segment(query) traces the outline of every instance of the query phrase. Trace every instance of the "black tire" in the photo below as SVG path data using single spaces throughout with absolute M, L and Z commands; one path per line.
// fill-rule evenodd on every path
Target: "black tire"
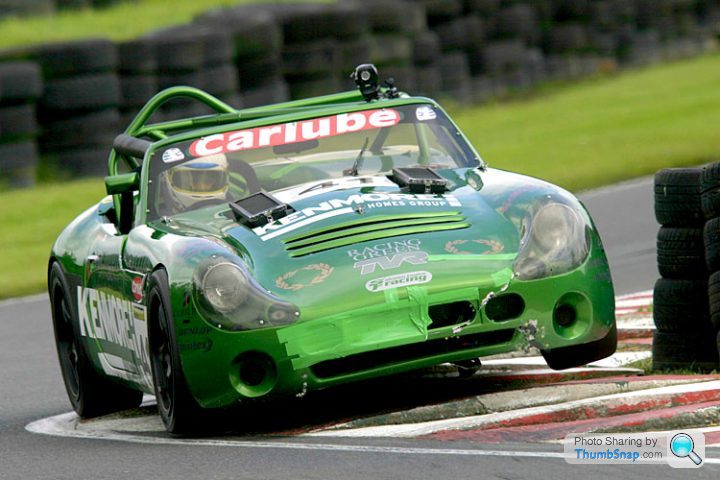
M 370 28 L 373 32 L 382 33 L 397 33 L 414 34 L 427 31 L 427 26 L 426 13 L 424 7 L 420 3 L 402 2 L 389 2 L 382 0 L 366 0 L 361 3 L 366 7 Z
M 705 256 L 707 269 L 711 272 L 715 272 L 720 270 L 720 217 L 708 220 L 705 224 L 703 231 L 703 236 L 705 247 Z
M 230 62 L 234 59 L 235 54 L 234 49 L 234 42 L 229 32 L 225 29 L 212 28 L 208 25 L 188 24 L 168 28 L 154 32 L 153 35 L 158 38 L 186 38 L 195 39 L 201 45 L 202 51 L 202 65 L 210 66 Z
M 34 62 L 20 61 L 0 63 L 0 104 L 25 102 L 39 98 L 43 92 L 43 84 L 42 77 L 39 65 Z
M 394 82 L 394 85 L 400 90 L 404 92 L 413 92 L 417 90 L 417 85 L 416 81 L 418 77 L 415 68 L 411 66 L 390 66 L 383 68 L 382 75 L 385 80 L 393 78 Z
M 204 46 L 199 35 L 168 35 L 158 34 L 147 37 L 153 44 L 158 72 L 178 72 L 196 71 L 204 64 Z
M 78 148 L 68 149 L 64 149 L 56 153 L 48 153 L 45 161 L 60 170 L 62 176 L 69 174 L 74 177 L 99 177 L 107 174 L 108 157 L 110 152 L 111 145 L 107 143 L 103 145 L 97 146 L 83 146 Z
M 205 13 L 196 18 L 196 23 L 227 31 L 234 39 L 235 46 L 234 50 L 238 59 L 278 54 L 283 44 L 282 29 L 272 13 L 261 9 L 244 6 L 232 8 L 215 9 Z
M 281 23 L 285 45 L 292 45 L 332 37 L 335 31 L 334 20 L 329 12 L 329 6 L 321 4 L 266 4 L 264 7 L 275 14 Z
M 614 322 L 610 330 L 606 336 L 598 340 L 584 344 L 550 350 L 541 352 L 549 367 L 555 370 L 562 370 L 579 366 L 605 358 L 615 353 L 617 346 L 617 328 Z
M 700 181 L 701 199 L 701 208 L 706 219 L 710 219 L 720 217 L 720 162 L 714 162 L 703 167 Z
M 238 91 L 239 79 L 237 70 L 234 65 L 226 64 L 205 68 L 202 73 L 203 77 L 203 89 L 212 95 L 219 96 L 230 94 Z
M 340 89 L 340 82 L 338 77 L 334 76 L 323 76 L 316 77 L 306 77 L 294 79 L 288 83 L 290 95 L 292 99 L 302 99 L 329 94 L 336 92 Z
M 425 6 L 429 25 L 434 26 L 460 16 L 463 12 L 464 7 L 463 0 L 421 0 L 421 3 Z
M 715 336 L 689 331 L 678 333 L 674 333 L 655 331 L 653 335 L 652 358 L 652 369 L 657 370 L 666 370 L 689 369 L 701 371 L 711 371 L 718 369 L 718 359 L 717 340 Z
M 142 392 L 120 385 L 97 373 L 88 358 L 79 333 L 75 308 L 67 281 L 60 265 L 55 261 L 49 269 L 48 283 L 52 317 L 57 351 L 64 382 L 69 399 L 76 413 L 83 418 L 90 418 L 139 406 L 142 399 Z
M 95 39 L 79 41 L 46 44 L 39 48 L 37 55 L 46 79 L 51 79 L 95 73 L 116 71 L 118 64 L 118 56 L 117 49 L 114 43 L 108 40 Z
M 248 58 L 238 60 L 237 65 L 239 84 L 243 89 L 250 89 L 263 86 L 274 81 L 282 78 L 282 61 L 279 54 L 274 55 L 260 56 L 257 58 Z
M 388 34 L 382 35 L 374 35 L 372 38 L 370 55 L 372 63 L 380 67 L 387 65 L 407 65 L 412 63 L 413 51 L 413 45 L 410 39 L 401 35 Z
M 465 0 L 466 7 L 470 12 L 478 14 L 485 18 L 490 18 L 495 17 L 500 9 L 501 3 L 502 0 Z
M 158 87 L 160 90 L 179 85 L 195 87 L 202 89 L 204 86 L 204 77 L 201 69 L 183 72 L 162 73 L 158 75 Z
M 102 144 L 108 137 L 117 135 L 122 129 L 119 113 L 116 109 L 106 109 L 47 123 L 44 126 L 41 147 L 43 151 L 54 153 L 56 148 L 74 148 L 90 144 Z
M 710 275 L 708 282 L 708 300 L 709 306 L 710 322 L 715 332 L 720 331 L 720 270 Z
M 708 283 L 704 280 L 678 280 L 661 278 L 656 281 L 653 293 L 653 315 L 655 324 L 658 330 L 665 332 L 700 331 L 707 332 L 711 331 L 708 295 Z
M 500 76 L 509 72 L 518 70 L 524 61 L 526 54 L 526 50 L 521 40 L 516 39 L 512 40 L 497 41 L 489 43 L 483 48 L 477 52 L 473 52 L 469 57 L 471 71 L 473 75 L 488 74 L 492 76 Z
M 9 141 L 16 141 L 25 138 L 33 138 L 37 135 L 38 131 L 35 108 L 34 104 L 20 104 L 20 105 L 0 107 L 0 141 L 3 143 Z
M 150 74 L 155 72 L 157 68 L 155 49 L 154 43 L 148 37 L 124 42 L 117 44 L 118 56 L 118 72 L 125 74 Z
M 0 144 L 0 185 L 12 187 L 28 187 L 35 184 L 38 159 L 37 147 L 35 141 L 25 141 L 16 143 Z
M 705 249 L 703 245 L 703 230 L 698 228 L 662 227 L 658 230 L 657 241 L 657 264 L 660 275 L 665 278 L 688 279 L 707 278 L 707 269 L 705 259 Z
M 282 55 L 283 67 L 283 71 L 286 76 L 305 76 L 331 73 L 337 71 L 339 63 L 338 49 L 334 43 L 324 42 L 316 42 L 292 45 L 285 48 Z
M 531 5 L 525 4 L 517 4 L 503 9 L 498 12 L 494 23 L 494 27 L 492 32 L 493 36 L 504 38 L 518 37 L 524 40 L 527 45 L 535 45 L 539 42 L 541 33 L 540 24 L 535 10 Z
M 470 15 L 462 18 L 458 18 L 449 22 L 436 26 L 434 30 L 440 38 L 441 48 L 444 52 L 460 50 L 467 51 L 480 48 L 485 38 L 485 28 L 483 22 L 479 16 Z
M 674 168 L 659 170 L 655 175 L 654 183 L 655 211 L 656 220 L 662 225 L 683 226 L 701 226 L 704 222 L 704 217 L 701 206 L 700 183 L 702 172 L 702 168 Z
M 440 39 L 436 33 L 428 31 L 418 35 L 413 38 L 413 51 L 412 60 L 415 65 L 425 65 L 432 64 L 438 61 L 441 51 Z
M 0 4 L 0 17 L 9 16 L 22 16 L 45 15 L 54 13 L 55 9 L 55 0 L 3 0 Z
M 287 84 L 283 79 L 279 79 L 274 82 L 262 86 L 257 88 L 246 89 L 241 92 L 243 104 L 246 108 L 264 105 L 286 101 L 290 98 L 289 89 Z
M 554 25 L 547 35 L 547 42 L 548 50 L 561 53 L 575 52 L 580 51 L 588 47 L 589 43 L 588 29 L 585 25 L 577 23 L 566 23 Z
M 112 73 L 85 75 L 66 79 L 49 81 L 46 86 L 45 94 L 39 104 L 41 116 L 46 115 L 53 117 L 65 117 L 68 111 L 86 111 L 97 110 L 112 107 L 118 107 L 120 103 L 120 82 L 118 76 Z
M 426 65 L 428 66 L 416 67 L 416 72 L 417 76 L 416 81 L 416 91 L 408 93 L 432 97 L 436 96 L 441 91 L 442 85 L 442 79 L 438 67 L 434 65 Z
M 124 75 L 120 77 L 121 95 L 120 107 L 125 108 L 140 107 L 144 106 L 147 101 L 159 91 L 158 81 L 156 76 L 152 75 Z
M 344 39 L 336 43 L 338 54 L 338 69 L 343 73 L 347 72 L 348 76 L 354 69 L 357 65 L 365 63 L 370 63 L 371 49 L 371 36 L 365 35 L 352 39 Z
M 439 63 L 442 82 L 442 90 L 448 92 L 454 91 L 470 84 L 470 72 L 467 58 L 463 53 L 457 52 L 452 53 L 447 53 L 442 55 Z
M 182 369 L 176 338 L 175 328 L 169 295 L 169 287 L 166 271 L 157 269 L 150 277 L 148 284 L 148 305 L 149 317 L 148 334 L 154 387 L 160 416 L 168 432 L 175 434 L 193 433 L 203 426 L 203 422 L 206 412 L 197 404 L 189 390 Z

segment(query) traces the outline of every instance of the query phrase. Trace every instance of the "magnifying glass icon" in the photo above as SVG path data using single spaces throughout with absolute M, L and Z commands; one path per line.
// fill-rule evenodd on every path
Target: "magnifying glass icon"
M 696 465 L 700 465 L 702 463 L 702 459 L 694 452 L 694 443 L 692 438 L 688 434 L 680 433 L 673 437 L 670 443 L 670 450 L 676 457 L 681 458 L 689 457 Z

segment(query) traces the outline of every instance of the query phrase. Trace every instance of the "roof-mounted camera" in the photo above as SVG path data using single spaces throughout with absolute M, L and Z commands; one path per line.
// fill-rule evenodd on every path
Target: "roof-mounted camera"
M 350 76 L 355 82 L 361 94 L 367 102 L 378 99 L 385 98 L 399 98 L 399 93 L 392 78 L 389 78 L 384 82 L 385 88 L 381 89 L 379 76 L 377 68 L 372 64 L 362 64 L 357 66 Z

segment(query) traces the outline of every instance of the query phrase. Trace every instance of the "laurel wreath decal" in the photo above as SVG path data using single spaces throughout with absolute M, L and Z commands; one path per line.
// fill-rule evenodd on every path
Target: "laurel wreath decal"
M 324 263 L 318 264 L 311 264 L 284 274 L 276 279 L 275 283 L 277 287 L 285 290 L 296 291 L 301 289 L 307 287 L 321 283 L 327 279 L 333 272 L 334 268 Z M 290 283 L 288 282 L 301 271 L 316 271 L 319 273 L 306 284 L 298 283 Z
M 470 242 L 488 246 L 490 249 L 481 254 L 496 254 L 501 253 L 504 249 L 504 245 L 498 241 L 481 239 L 471 240 L 466 240 L 461 240 L 449 241 L 445 246 L 445 251 L 449 253 L 463 255 L 472 254 L 472 252 L 459 250 L 457 246 Z

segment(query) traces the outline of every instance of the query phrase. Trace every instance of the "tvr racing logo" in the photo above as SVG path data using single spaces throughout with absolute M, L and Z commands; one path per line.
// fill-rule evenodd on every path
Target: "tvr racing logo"
M 416 239 L 411 239 L 407 240 L 391 241 L 359 249 L 354 249 L 347 252 L 349 256 L 355 260 L 354 269 L 360 269 L 360 275 L 373 274 L 378 266 L 381 270 L 389 270 L 397 268 L 406 263 L 413 265 L 420 265 L 428 263 L 428 254 L 420 249 L 421 240 Z

